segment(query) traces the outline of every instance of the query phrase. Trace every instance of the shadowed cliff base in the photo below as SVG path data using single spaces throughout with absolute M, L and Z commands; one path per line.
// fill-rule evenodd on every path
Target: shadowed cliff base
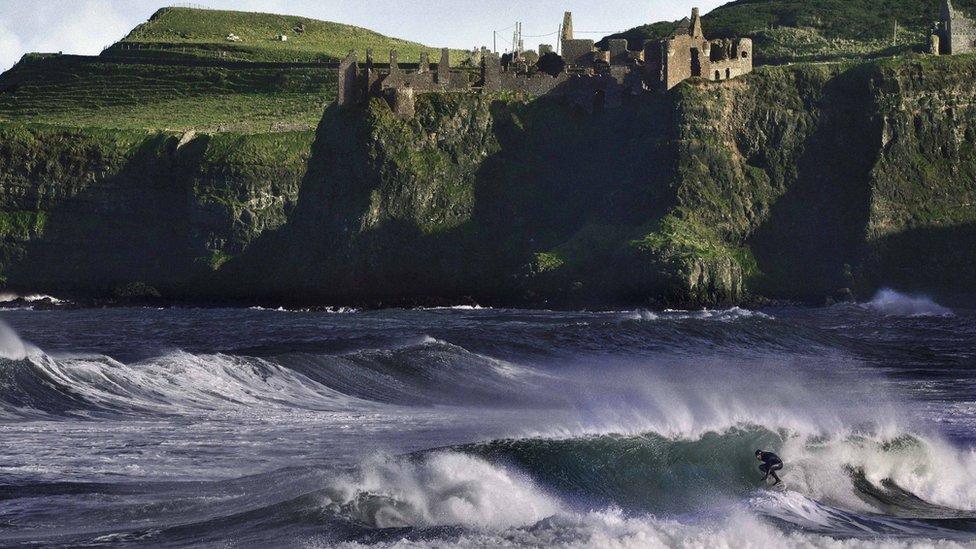
M 273 280 L 279 285 L 279 299 L 295 295 L 327 301 L 401 302 L 469 299 L 523 303 L 559 293 L 535 266 L 538 253 L 562 245 L 594 227 L 614 226 L 612 246 L 621 247 L 643 220 L 663 214 L 672 200 L 666 193 L 668 170 L 648 171 L 645 166 L 663 163 L 661 141 L 669 130 L 667 102 L 636 103 L 629 108 L 589 115 L 559 102 L 458 94 L 422 96 L 414 121 L 399 121 L 380 100 L 360 109 L 328 109 L 320 126 L 299 201 L 287 226 L 255 243 L 247 255 L 226 265 L 220 287 L 234 287 L 240 297 L 269 290 L 246 281 Z M 599 246 L 579 252 L 611 257 L 620 254 Z
M 859 283 L 863 288 L 891 287 L 926 294 L 945 299 L 946 303 L 965 303 L 976 304 L 976 249 L 976 223 L 958 226 L 911 229 L 882 238 L 869 244 Z

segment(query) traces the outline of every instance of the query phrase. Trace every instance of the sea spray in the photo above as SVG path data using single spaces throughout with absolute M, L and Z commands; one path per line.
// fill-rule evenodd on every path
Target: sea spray
M 11 360 L 22 360 L 32 353 L 37 352 L 37 349 L 25 343 L 13 329 L 4 322 L 0 321 L 0 358 Z
M 891 289 L 881 289 L 867 305 L 871 309 L 889 316 L 921 317 L 952 316 L 952 310 L 940 305 L 930 298 L 923 296 L 917 296 L 904 294 Z
M 0 364 L 0 448 L 5 504 L 0 507 L 0 545 L 38 544 L 84 546 L 110 541 L 132 545 L 197 546 L 223 542 L 253 546 L 550 547 L 949 547 L 974 540 L 974 467 L 972 409 L 974 316 L 964 309 L 947 318 L 886 317 L 866 307 L 839 306 L 827 309 L 779 308 L 721 323 L 714 314 L 662 312 L 659 320 L 627 319 L 624 312 L 456 311 L 376 311 L 343 315 L 232 310 L 166 310 L 119 309 L 8 313 L 4 317 L 33 343 L 58 352 Z M 775 451 L 786 460 L 784 492 L 763 488 L 753 453 L 756 447 Z
M 363 467 L 357 477 L 342 479 L 325 490 L 323 505 L 335 512 L 377 528 L 456 526 L 495 530 L 531 525 L 556 513 L 560 507 L 557 501 L 543 493 L 524 476 L 471 456 L 447 452 L 438 452 L 417 460 L 397 459 L 377 459 Z

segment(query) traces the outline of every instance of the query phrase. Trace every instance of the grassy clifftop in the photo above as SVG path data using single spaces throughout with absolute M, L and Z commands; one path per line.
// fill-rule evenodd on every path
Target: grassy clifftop
M 893 24 L 896 19 L 904 31 L 919 34 L 927 32 L 933 22 L 938 19 L 941 0 L 737 0 L 720 7 L 706 15 L 705 21 L 717 36 L 725 36 L 747 34 L 774 27 L 812 28 L 818 30 L 824 37 L 867 40 L 892 39 Z M 964 11 L 976 12 L 976 0 L 954 0 L 954 5 Z
M 707 36 L 717 38 L 748 36 L 756 42 L 756 60 L 761 63 L 777 63 L 834 60 L 849 58 L 865 58 L 908 51 L 924 44 L 928 30 L 939 15 L 939 0 L 737 0 L 722 6 L 703 16 L 703 23 Z M 635 49 L 643 40 L 665 37 L 673 28 L 675 23 L 656 23 L 638 27 L 608 38 L 626 37 Z M 954 0 L 954 6 L 976 16 L 976 0 Z M 899 24 L 897 42 L 893 44 L 895 21 Z
M 336 92 L 336 71 L 325 67 L 283 67 L 202 66 L 171 64 L 121 63 L 101 59 L 69 56 L 39 56 L 26 58 L 0 77 L 0 121 L 40 123 L 63 126 L 131 129 L 264 132 L 315 128 L 326 105 L 333 100 Z
M 417 62 L 422 51 L 430 52 L 432 61 L 439 59 L 439 52 L 420 44 L 388 37 L 366 29 L 294 16 L 182 8 L 164 8 L 98 57 L 28 54 L 12 69 L 0 75 L 0 122 L 35 123 L 64 127 L 248 133 L 313 130 L 327 105 L 335 99 L 338 75 L 333 63 L 352 50 L 374 49 L 379 62 L 390 49 L 396 49 L 404 62 Z M 239 43 L 226 40 L 231 33 L 241 38 Z M 285 43 L 274 38 L 281 33 L 290 37 Z M 456 59 L 464 52 L 452 52 Z
M 422 44 L 385 36 L 370 30 L 353 26 L 295 16 L 247 12 L 182 8 L 163 8 L 154 14 L 149 21 L 138 26 L 120 42 L 108 50 L 105 55 L 180 56 L 232 59 L 251 61 L 284 62 L 339 61 L 352 49 L 363 55 L 366 49 L 371 48 L 381 57 L 391 49 L 396 49 L 403 61 L 416 62 L 423 51 L 431 53 L 433 59 L 437 59 L 435 49 Z M 230 34 L 236 35 L 240 41 L 231 41 L 227 39 Z M 287 36 L 287 41 L 277 40 L 278 35 Z

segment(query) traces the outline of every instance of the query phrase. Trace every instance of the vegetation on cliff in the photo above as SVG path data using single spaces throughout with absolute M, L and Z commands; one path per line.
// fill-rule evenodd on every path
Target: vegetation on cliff
M 114 57 L 30 56 L 0 78 L 0 274 L 8 287 L 99 295 L 380 304 L 415 302 L 695 305 L 729 303 L 764 297 L 822 301 L 827 297 L 869 293 L 881 285 L 945 292 L 976 290 L 976 133 L 976 57 L 904 56 L 873 61 L 766 66 L 743 78 L 717 83 L 692 79 L 665 93 L 628 97 L 620 108 L 607 109 L 515 94 L 418 94 L 415 115 L 403 120 L 380 98 L 358 107 L 334 106 L 335 70 L 309 65 Z
M 619 109 L 590 113 L 550 99 L 531 100 L 514 95 L 420 94 L 413 119 L 401 120 L 379 98 L 360 108 L 327 108 L 315 132 L 190 134 L 139 130 L 75 129 L 6 122 L 0 149 L 0 267 L 9 284 L 56 291 L 114 292 L 139 283 L 167 296 L 371 303 L 454 301 L 677 305 L 739 302 L 754 296 L 820 301 L 826 296 L 868 293 L 884 283 L 942 292 L 976 287 L 972 271 L 976 234 L 973 90 L 976 59 L 913 57 L 858 64 L 825 64 L 762 68 L 747 77 L 723 83 L 688 81 L 666 95 L 635 98 Z
M 712 38 L 751 37 L 754 41 L 756 60 L 758 64 L 777 64 L 808 61 L 833 61 L 845 59 L 868 59 L 923 50 L 931 27 L 939 14 L 939 0 L 736 0 L 715 9 L 702 17 L 706 34 Z M 658 22 L 632 29 L 606 38 L 627 38 L 632 49 L 638 49 L 645 39 L 663 38 L 673 30 L 676 23 Z M 976 0 L 954 0 L 957 8 L 976 14 Z M 896 21 L 899 29 L 895 35 Z
M 0 133 L 0 271 L 9 284 L 111 295 L 117 289 L 137 282 L 150 284 L 172 296 L 193 293 L 194 280 L 206 276 L 235 254 L 239 254 L 263 232 L 282 226 L 295 202 L 311 148 L 313 132 L 202 135 L 185 141 L 175 134 L 129 130 L 74 129 L 35 125 L 1 124 Z

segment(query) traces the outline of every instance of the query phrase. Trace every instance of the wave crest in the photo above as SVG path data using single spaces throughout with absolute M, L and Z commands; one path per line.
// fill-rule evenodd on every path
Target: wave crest
M 449 452 L 438 452 L 419 459 L 410 460 L 394 459 L 378 461 L 365 466 L 357 477 L 341 479 L 324 491 L 323 507 L 372 528 L 385 528 L 453 526 L 494 530 L 531 525 L 559 511 L 559 503 L 544 494 L 526 477 L 472 456 Z

